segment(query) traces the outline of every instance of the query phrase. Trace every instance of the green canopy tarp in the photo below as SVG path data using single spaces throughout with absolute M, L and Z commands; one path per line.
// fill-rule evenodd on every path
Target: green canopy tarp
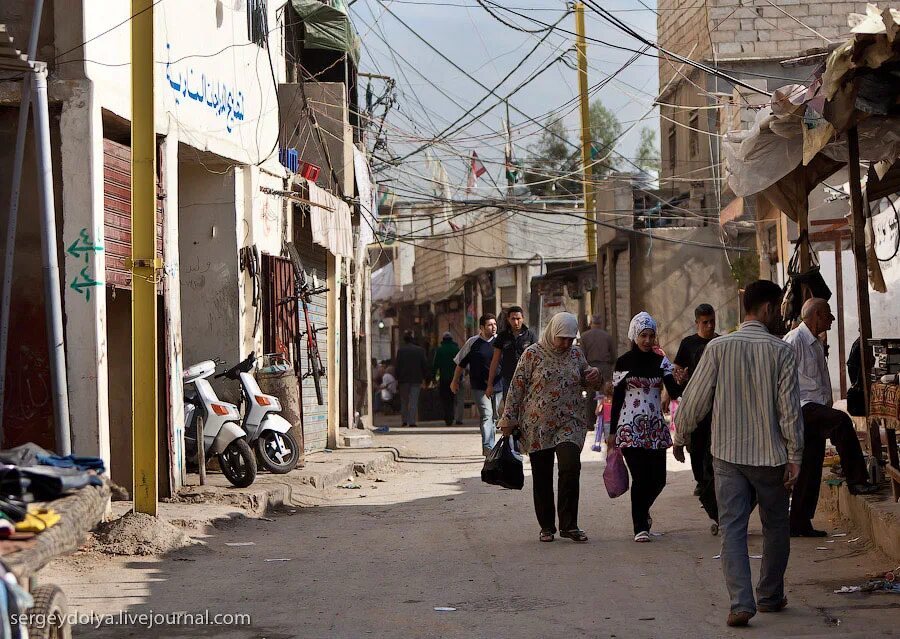
M 311 49 L 322 49 L 349 53 L 354 63 L 358 63 L 359 51 L 358 38 L 351 24 L 342 0 L 332 0 L 328 4 L 317 0 L 292 0 L 293 7 L 303 22 L 305 31 L 304 48 Z

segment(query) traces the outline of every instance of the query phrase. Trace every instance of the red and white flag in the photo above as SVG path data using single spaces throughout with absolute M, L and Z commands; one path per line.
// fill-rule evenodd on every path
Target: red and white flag
M 468 175 L 467 190 L 470 191 L 477 186 L 477 181 L 480 176 L 484 174 L 487 170 L 483 163 L 478 158 L 477 154 L 474 150 L 472 153 Z

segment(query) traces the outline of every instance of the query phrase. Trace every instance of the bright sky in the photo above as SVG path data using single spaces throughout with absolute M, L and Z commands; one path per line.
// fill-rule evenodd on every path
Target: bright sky
M 503 97 L 537 72 L 550 67 L 509 99 L 516 157 L 521 160 L 540 134 L 540 128 L 514 109 L 544 123 L 550 113 L 564 114 L 571 142 L 580 143 L 575 52 L 565 52 L 574 46 L 575 16 L 569 13 L 527 60 L 522 60 L 546 33 L 523 33 L 501 23 L 474 0 L 358 0 L 349 9 L 363 44 L 360 71 L 390 75 L 397 80 L 397 103 L 386 120 L 388 151 L 378 150 L 379 158 L 403 156 L 428 141 L 488 94 L 487 90 L 460 72 L 403 26 L 391 11 L 453 62 L 491 89 L 512 70 L 513 74 L 496 92 Z M 617 116 L 626 132 L 616 150 L 633 159 L 643 126 L 658 130 L 658 112 L 650 106 L 658 88 L 658 60 L 652 55 L 642 56 L 595 93 Z M 505 108 L 491 95 L 464 122 L 489 111 L 433 148 L 434 156 L 442 160 L 454 187 L 464 184 L 468 157 L 476 150 L 497 182 L 505 183 L 503 168 Z M 560 0 L 488 0 L 484 3 L 507 22 L 529 30 L 540 30 L 562 18 L 567 8 Z M 647 38 L 656 41 L 655 0 L 612 0 L 602 5 Z M 631 57 L 633 53 L 588 40 L 589 86 L 608 79 Z M 586 7 L 586 36 L 636 51 L 644 45 L 610 25 Z M 392 177 L 405 181 L 410 188 L 421 190 L 421 182 L 410 177 L 410 173 L 430 176 L 423 151 L 409 158 L 399 170 L 392 171 Z M 376 97 L 383 92 L 383 82 L 373 81 Z M 563 54 L 571 67 L 563 61 L 551 62 Z M 512 11 L 498 10 L 497 4 Z M 479 191 L 488 196 L 490 188 Z

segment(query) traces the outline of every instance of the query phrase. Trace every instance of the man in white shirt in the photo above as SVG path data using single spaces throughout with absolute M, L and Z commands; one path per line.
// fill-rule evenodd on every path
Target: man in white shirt
M 792 537 L 824 537 L 828 533 L 813 528 L 812 521 L 816 509 L 821 483 L 826 437 L 836 447 L 850 492 L 854 494 L 870 494 L 878 489 L 868 483 L 864 457 L 850 417 L 845 413 L 832 408 L 832 387 L 823 345 L 817 336 L 829 330 L 835 319 L 826 300 L 813 297 L 804 303 L 801 313 L 802 323 L 783 338 L 793 347 L 797 362 L 800 396 L 804 426 L 804 451 L 799 478 L 793 492 L 790 519 Z

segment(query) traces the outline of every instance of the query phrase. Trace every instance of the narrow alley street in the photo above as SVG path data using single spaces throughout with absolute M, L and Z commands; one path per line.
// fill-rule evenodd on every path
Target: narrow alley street
M 477 429 L 427 424 L 409 430 L 394 426 L 376 439 L 377 446 L 398 448 L 402 456 L 394 472 L 359 479 L 359 490 L 329 490 L 322 506 L 281 510 L 269 518 L 225 523 L 206 530 L 205 545 L 159 557 L 109 557 L 91 552 L 63 559 L 48 567 L 45 577 L 60 584 L 69 595 L 70 606 L 82 614 L 203 612 L 250 614 L 252 626 L 165 627 L 76 626 L 75 637 L 221 637 L 247 639 L 394 637 L 605 637 L 634 638 L 697 637 L 889 637 L 900 624 L 900 611 L 889 594 L 832 594 L 835 587 L 863 582 L 867 573 L 887 570 L 889 561 L 866 548 L 852 532 L 819 516 L 819 527 L 851 535 L 824 540 L 794 539 L 788 575 L 789 608 L 781 614 L 758 615 L 747 629 L 728 629 L 723 622 L 728 609 L 719 560 L 719 539 L 709 535 L 707 521 L 691 492 L 693 484 L 689 467 L 669 459 L 668 485 L 654 512 L 655 528 L 664 533 L 650 545 L 631 542 L 628 497 L 610 500 L 603 489 L 601 455 L 586 447 L 583 458 L 580 524 L 591 537 L 585 546 L 562 540 L 540 545 L 531 504 L 530 477 L 521 493 L 480 483 Z M 760 525 L 751 521 L 751 556 L 761 553 Z

